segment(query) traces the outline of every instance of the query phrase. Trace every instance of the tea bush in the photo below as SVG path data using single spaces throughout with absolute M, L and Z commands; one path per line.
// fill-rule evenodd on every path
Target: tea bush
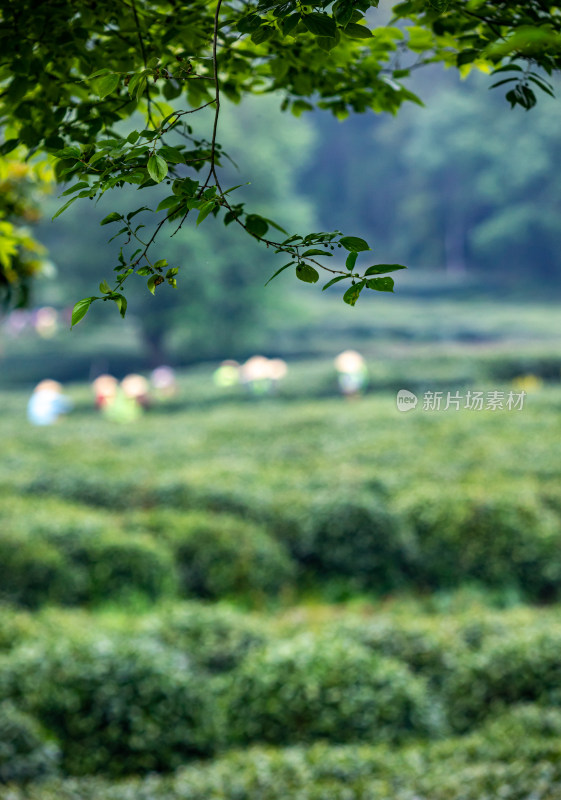
M 183 595 L 212 599 L 236 595 L 275 595 L 292 582 L 295 574 L 295 567 L 283 545 L 271 537 L 264 528 L 256 524 L 228 514 L 211 514 L 204 512 L 192 512 L 175 516 L 175 523 L 165 530 L 164 535 L 174 553 L 179 572 L 180 588 Z
M 262 649 L 250 653 L 233 676 L 228 696 L 228 708 L 230 727 L 234 740 L 241 742 L 258 740 L 279 744 L 326 739 L 336 742 L 364 739 L 368 741 L 401 739 L 408 736 L 437 734 L 442 730 L 443 720 L 438 704 L 428 691 L 425 683 L 397 661 L 378 657 L 350 640 L 331 636 L 317 637 L 304 633 L 292 639 L 274 642 Z
M 145 535 L 122 534 L 117 531 L 106 530 L 100 535 L 82 535 L 77 531 L 58 538 L 59 546 L 69 560 L 77 588 L 77 601 L 91 603 L 138 594 L 154 599 L 174 591 L 177 585 L 176 570 L 172 554 L 166 546 Z
M 421 487 L 407 494 L 395 504 L 409 521 L 417 540 L 414 583 L 434 589 L 472 580 L 491 587 L 514 588 L 530 599 L 549 600 L 556 598 L 561 590 L 561 520 L 533 497 L 501 490 L 494 492 L 481 488 L 451 489 L 431 487 Z
M 41 778 L 56 772 L 60 756 L 59 749 L 55 743 L 47 740 L 36 720 L 20 711 L 9 702 L 2 702 L 0 706 L 0 783 L 24 782 Z
M 184 655 L 151 641 L 103 637 L 103 636 L 56 640 L 55 636 L 16 649 L 4 660 L 0 682 L 6 694 L 24 710 L 34 715 L 46 729 L 58 739 L 62 752 L 62 767 L 69 775 L 105 772 L 115 776 L 134 772 L 165 771 L 176 768 L 190 758 L 210 754 L 218 737 L 214 726 L 217 705 L 212 702 L 210 684 L 198 675 Z
M 16 533 L 3 529 L 0 533 L 0 601 L 14 603 L 31 608 L 36 608 L 44 603 L 56 601 L 67 593 L 74 583 L 71 567 L 60 551 L 50 543 L 36 536 Z
M 199 603 L 180 603 L 153 616 L 146 623 L 143 628 L 149 635 L 185 654 L 202 669 L 215 673 L 227 672 L 237 667 L 250 651 L 263 646 L 270 637 L 264 622 L 228 607 Z
M 561 634 L 547 631 L 537 630 L 512 630 L 508 635 L 490 640 L 479 650 L 460 660 L 455 670 L 451 672 L 444 686 L 444 696 L 449 718 L 455 730 L 462 732 L 471 728 L 490 715 L 502 711 L 509 705 L 536 701 L 544 706 L 561 706 Z

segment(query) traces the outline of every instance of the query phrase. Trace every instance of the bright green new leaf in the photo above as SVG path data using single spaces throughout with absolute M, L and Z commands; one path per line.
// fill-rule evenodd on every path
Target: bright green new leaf
M 213 211 L 217 204 L 215 200 L 210 200 L 204 204 L 200 207 L 199 212 L 196 223 L 197 225 L 201 224 L 204 219 Z
M 171 195 L 161 201 L 156 210 L 159 211 L 172 208 L 177 208 L 181 203 L 181 198 L 175 195 Z
M 148 161 L 147 167 L 149 175 L 156 183 L 160 183 L 166 176 L 168 172 L 168 167 L 166 162 L 162 157 L 157 154 L 153 154 Z
M 116 304 L 119 310 L 121 317 L 124 318 L 126 314 L 127 306 L 127 301 L 124 295 L 120 294 L 117 294 L 111 298 Z
M 113 222 L 118 221 L 123 219 L 122 215 L 116 212 L 112 212 L 104 218 L 100 223 L 102 226 Z
M 94 297 L 89 297 L 81 300 L 76 303 L 73 308 L 71 322 L 71 328 L 75 325 L 86 315 L 93 300 L 97 298 Z
M 102 293 L 107 294 L 111 293 L 112 291 L 111 287 L 109 285 L 106 280 L 104 280 L 99 284 L 99 288 Z
M 120 82 L 120 75 L 113 73 L 95 80 L 94 89 L 97 95 L 102 99 L 115 91 Z

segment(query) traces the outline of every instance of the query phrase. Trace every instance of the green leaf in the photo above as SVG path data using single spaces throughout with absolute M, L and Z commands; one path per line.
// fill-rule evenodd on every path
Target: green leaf
M 122 215 L 116 212 L 112 212 L 104 218 L 100 223 L 102 226 L 113 222 L 118 221 L 123 219 Z
M 284 19 L 282 23 L 282 31 L 285 36 L 290 34 L 294 30 L 300 21 L 300 13 L 294 13 Z
M 152 277 L 147 280 L 146 284 L 149 290 L 154 295 L 156 291 L 156 286 L 158 286 L 165 281 L 164 280 L 161 275 L 152 275 Z
M 82 159 L 82 154 L 79 148 L 75 147 L 67 147 L 54 153 L 55 157 L 62 160 L 72 158 L 78 160 Z
M 322 291 L 324 291 L 336 283 L 337 283 L 343 280 L 349 279 L 350 276 L 345 275 L 341 275 L 334 278 L 329 281 L 322 287 Z
M 19 145 L 20 141 L 18 138 L 11 138 L 4 142 L 0 147 L 0 155 L 6 155 L 16 148 Z
M 149 267 L 145 266 L 138 269 L 137 268 L 136 274 L 140 276 L 149 276 L 153 274 L 153 270 Z
M 289 233 L 284 229 L 284 228 L 274 221 L 268 218 L 262 217 L 261 217 L 267 224 L 272 226 L 272 227 L 285 234 Z
M 110 73 L 111 71 L 107 68 L 102 68 L 98 70 L 97 70 L 90 74 L 87 78 L 87 80 L 91 80 L 101 76 L 101 75 L 105 75 Z
M 332 38 L 330 37 L 317 37 L 315 41 L 320 48 L 326 52 L 330 52 L 334 47 L 336 47 L 340 40 L 340 35 L 337 29 L 336 31 L 336 36 Z
M 223 195 L 226 195 L 233 191 L 246 185 L 250 185 L 250 181 L 244 183 L 236 185 L 230 188 L 223 192 Z
M 352 270 L 355 266 L 357 260 L 358 254 L 356 251 L 351 251 L 353 252 L 350 252 L 346 259 L 345 266 L 346 264 L 347 269 Z
M 276 271 L 269 279 L 265 284 L 266 287 L 275 277 L 276 277 L 282 272 L 289 267 L 295 263 L 294 261 L 291 261 Z
M 127 141 L 132 144 L 133 144 L 137 141 L 140 136 L 139 132 L 135 130 L 130 133 L 127 137 Z
M 319 274 L 316 269 L 307 264 L 303 263 L 299 263 L 296 268 L 296 275 L 298 279 L 304 282 L 309 283 L 316 283 L 319 278 Z
M 438 12 L 441 13 L 445 12 L 448 8 L 450 4 L 450 0 L 427 0 L 428 4 Z
M 361 292 L 364 287 L 364 282 L 363 282 L 352 285 L 349 289 L 348 288 L 343 297 L 344 302 L 352 306 L 355 305 Z
M 370 30 L 363 25 L 359 25 L 351 22 L 343 29 L 345 34 L 351 38 L 358 39 L 367 39 L 372 38 L 372 34 Z
M 318 255 L 323 256 L 330 256 L 334 255 L 330 252 L 326 250 L 316 249 L 317 248 L 313 248 L 306 251 L 302 254 L 303 257 L 308 256 Z
M 371 249 L 366 241 L 361 238 L 357 237 L 347 236 L 349 237 L 343 237 L 338 241 L 344 248 L 350 251 L 355 252 L 366 251 Z
M 256 44 L 260 44 L 268 40 L 276 32 L 274 27 L 265 25 L 259 28 L 251 34 L 251 41 Z
M 258 15 L 254 14 L 249 14 L 238 21 L 236 26 L 238 31 L 242 33 L 251 33 L 256 30 L 260 27 L 262 23 L 262 19 Z
M 159 211 L 166 209 L 178 207 L 181 203 L 181 198 L 175 195 L 171 195 L 160 202 L 156 210 Z
M 92 302 L 92 301 L 96 299 L 95 297 L 89 297 L 81 300 L 76 303 L 73 308 L 71 322 L 71 328 L 79 322 L 80 322 L 87 313 Z
M 116 294 L 111 299 L 115 301 L 119 310 L 121 317 L 124 318 L 126 314 L 127 306 L 127 301 L 124 295 L 120 294 Z
M 204 219 L 212 212 L 216 205 L 216 203 L 214 200 L 210 200 L 202 205 L 199 210 L 199 212 L 196 223 L 197 225 L 201 224 Z
M 104 280 L 99 284 L 99 288 L 102 293 L 107 294 L 111 293 L 112 291 L 111 287 L 109 285 L 106 280 Z
M 168 162 L 175 163 L 185 163 L 185 156 L 179 149 L 167 146 L 162 146 L 159 151 L 160 155 Z
M 166 176 L 168 172 L 168 167 L 166 161 L 160 156 L 156 154 L 153 154 L 148 161 L 147 167 L 149 175 L 156 183 L 160 183 Z
M 268 232 L 268 224 L 266 220 L 257 214 L 250 214 L 247 215 L 245 224 L 248 232 L 257 237 L 262 237 Z
M 153 264 L 154 269 L 159 270 L 165 267 L 167 267 L 168 263 L 167 259 L 161 259 L 157 261 Z
M 379 264 L 368 267 L 363 275 L 369 275 L 382 274 L 399 270 L 403 269 L 407 269 L 407 267 L 403 265 L 397 264 Z
M 85 188 L 89 188 L 89 184 L 86 182 L 79 182 L 73 186 L 63 192 L 62 192 L 61 196 L 65 196 L 68 195 Z
M 52 220 L 56 219 L 59 215 L 63 213 L 65 209 L 69 207 L 77 198 L 78 200 L 78 196 L 74 196 L 76 197 L 73 197 L 69 200 L 60 208 L 56 211 L 52 218 Z
M 337 28 L 335 21 L 332 17 L 324 13 L 313 12 L 313 13 L 302 15 L 302 21 L 306 28 L 312 33 L 317 36 L 326 37 L 335 37 Z
M 370 289 L 378 291 L 389 292 L 394 292 L 394 279 L 387 277 L 383 278 L 377 278 L 367 281 L 367 285 Z
M 113 73 L 102 77 L 95 81 L 94 88 L 95 93 L 102 99 L 113 92 L 118 86 L 120 82 L 120 75 Z

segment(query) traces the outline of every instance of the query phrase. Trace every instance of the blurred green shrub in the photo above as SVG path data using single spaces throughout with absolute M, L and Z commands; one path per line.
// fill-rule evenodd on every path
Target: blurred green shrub
M 118 531 L 108 530 L 99 535 L 87 533 L 83 535 L 78 531 L 69 531 L 63 536 L 57 536 L 57 543 L 69 561 L 73 572 L 76 594 L 74 599 L 78 602 L 94 603 L 110 599 L 117 599 L 136 594 L 155 599 L 174 590 L 176 586 L 175 566 L 171 552 L 163 543 L 154 541 L 150 536 L 138 534 L 124 534 Z
M 45 736 L 36 720 L 18 710 L 10 702 L 1 702 L 0 707 L 0 783 L 24 782 L 41 778 L 56 772 L 60 756 L 59 749 L 55 743 L 46 740 Z
M 315 637 L 309 634 L 302 634 L 292 639 L 273 642 L 263 649 L 251 653 L 233 675 L 228 697 L 230 731 L 235 741 L 244 742 L 258 740 L 279 744 L 286 744 L 324 738 L 336 742 L 352 741 L 363 738 L 369 741 L 384 740 L 397 740 L 406 736 L 436 734 L 442 730 L 442 718 L 438 705 L 428 691 L 425 683 L 397 661 L 377 657 L 357 643 L 338 637 Z
M 153 599 L 175 589 L 175 567 L 171 553 L 164 543 L 157 543 L 148 536 L 122 534 L 116 531 L 82 531 L 70 528 L 49 530 L 45 528 L 42 532 L 3 531 L 0 535 L 0 600 L 34 608 L 46 603 L 70 604 L 98 602 L 140 593 Z
M 275 595 L 292 583 L 295 575 L 295 566 L 283 545 L 270 536 L 262 526 L 228 514 L 213 514 L 205 512 L 190 512 L 173 516 L 173 521 L 162 533 L 174 552 L 180 579 L 180 589 L 184 595 L 213 599 L 237 595 L 264 596 Z
M 417 539 L 417 552 L 412 583 L 432 589 L 458 585 L 462 581 L 476 581 L 491 587 L 517 590 L 529 599 L 551 600 L 559 596 L 561 588 L 561 520 L 532 496 L 522 496 L 499 489 L 495 495 L 485 490 L 457 489 L 430 486 L 414 489 L 401 497 L 395 505 L 408 521 Z
M 4 605 L 0 604 L 0 652 L 7 651 L 21 643 L 25 638 L 34 635 L 37 631 L 38 627 L 32 615 L 27 612 L 14 608 L 9 605 Z
M 0 601 L 14 603 L 32 608 L 36 608 L 43 603 L 57 601 L 73 584 L 73 578 L 69 563 L 55 546 L 37 536 L 18 533 L 3 529 L 0 533 Z
M 164 611 L 151 618 L 145 627 L 145 631 L 165 644 L 185 654 L 201 668 L 214 673 L 228 672 L 238 666 L 249 652 L 264 645 L 269 638 L 264 622 L 253 619 L 250 615 L 236 611 L 232 608 L 200 603 L 182 603 Z
M 324 744 L 278 749 L 258 747 L 228 753 L 210 762 L 192 764 L 169 776 L 154 775 L 111 783 L 101 778 L 55 779 L 18 789 L 14 786 L 0 791 L 1 800 L 155 800 L 262 800 L 285 800 L 292 797 L 301 800 L 485 800 L 499 797 L 503 800 L 558 800 L 561 787 L 561 766 L 552 749 L 550 759 L 528 760 L 515 755 L 506 761 L 497 761 L 484 756 L 477 762 L 465 757 L 462 739 L 453 739 L 448 753 L 440 752 L 441 745 L 425 745 L 403 748 L 376 746 L 336 746 Z M 512 744 L 515 753 L 520 740 L 514 740 Z
M 16 649 L 3 661 L 1 680 L 5 692 L 26 711 L 34 715 L 47 730 L 57 737 L 62 751 L 62 766 L 67 773 L 81 775 L 100 771 L 114 776 L 174 769 L 193 756 L 209 755 L 218 736 L 213 728 L 217 706 L 211 699 L 211 687 L 193 669 L 184 655 L 149 640 L 132 641 L 122 637 L 108 638 L 102 636 L 70 640 L 58 640 L 55 634 L 37 643 Z
M 271 523 L 279 538 L 285 541 L 296 558 L 312 573 L 321 578 L 345 577 L 349 579 L 356 589 L 384 593 L 402 586 L 408 581 L 409 563 L 414 555 L 411 550 L 413 541 L 396 514 L 391 511 L 385 498 L 376 491 L 308 494 L 287 496 L 283 507 L 275 500 L 269 514 Z
M 458 660 L 467 648 L 461 640 L 458 631 L 452 631 L 438 619 L 431 623 L 430 619 L 421 621 L 409 618 L 393 619 L 387 617 L 377 616 L 370 619 L 350 618 L 339 623 L 334 628 L 336 635 L 353 639 L 378 655 L 395 659 L 407 665 L 413 672 L 421 675 L 435 687 L 440 687 L 448 676 L 455 668 Z
M 459 660 L 444 685 L 444 699 L 450 721 L 455 731 L 463 732 L 473 727 L 489 716 L 502 712 L 507 706 L 521 703 L 536 702 L 544 706 L 561 706 L 561 636 L 559 631 L 549 632 L 539 628 L 534 630 L 522 628 L 517 631 L 514 627 L 506 636 L 489 639 L 480 649 Z

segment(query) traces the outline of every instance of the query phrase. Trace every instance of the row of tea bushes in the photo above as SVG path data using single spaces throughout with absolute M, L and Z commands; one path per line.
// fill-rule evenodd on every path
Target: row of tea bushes
M 333 743 L 404 743 L 418 741 L 445 742 L 446 735 L 471 732 L 523 703 L 533 703 L 541 709 L 515 723 L 520 728 L 556 730 L 561 716 L 561 625 L 548 615 L 507 612 L 483 615 L 478 631 L 471 619 L 455 618 L 441 631 L 440 617 L 423 617 L 417 622 L 396 618 L 392 618 L 365 620 L 353 613 L 316 627 L 279 620 L 267 626 L 265 619 L 218 607 L 187 603 L 133 620 L 127 615 L 103 623 L 83 612 L 45 612 L 26 635 L 20 614 L 12 628 L 12 647 L 8 644 L 10 625 L 4 622 L 6 649 L 0 659 L 0 701 L 9 709 L 10 729 L 5 733 L 0 768 L 21 780 L 44 775 L 57 761 L 63 775 L 100 773 L 115 776 L 174 770 L 194 758 L 215 756 L 229 749 L 259 743 L 278 745 L 309 744 L 321 740 Z M 0 622 L 13 612 L 3 611 Z
M 116 782 L 103 778 L 52 778 L 18 788 L 14 785 L 0 789 L 0 800 L 178 800 L 285 800 L 288 796 L 303 800 L 477 800 L 500 797 L 506 800 L 557 800 L 561 791 L 561 746 L 559 742 L 561 719 L 559 711 L 547 712 L 531 706 L 520 706 L 466 737 L 437 743 L 417 744 L 399 747 L 383 745 L 330 745 L 326 743 L 280 749 L 257 747 L 228 753 L 208 762 L 198 762 L 180 769 L 173 775 L 126 779 Z
M 551 602 L 561 595 L 561 508 L 553 485 L 543 496 L 504 486 L 422 484 L 390 493 L 381 483 L 367 487 L 310 494 L 302 490 L 272 492 L 249 503 L 249 496 L 218 503 L 207 497 L 209 507 L 201 509 L 187 488 L 176 496 L 177 506 L 159 503 L 110 514 L 100 509 L 44 497 L 39 515 L 26 495 L 0 498 L 0 582 L 5 600 L 35 607 L 45 602 L 94 603 L 128 594 L 140 594 L 152 599 L 166 594 L 214 599 L 237 596 L 257 600 L 292 591 L 296 587 L 323 586 L 333 581 L 346 585 L 348 592 L 370 592 L 378 596 L 406 589 L 437 590 L 468 582 L 515 594 L 532 601 Z
M 294 580 L 296 566 L 281 543 L 276 540 L 259 524 L 230 515 L 201 512 L 189 512 L 165 518 L 160 530 L 147 533 L 149 526 L 132 524 L 125 530 L 107 514 L 97 514 L 86 507 L 67 506 L 61 501 L 46 501 L 40 512 L 23 498 L 9 498 L 0 503 L 0 599 L 28 607 L 37 607 L 45 603 L 76 604 L 93 604 L 135 595 L 153 599 L 165 596 L 187 596 L 213 599 L 235 595 L 262 598 L 276 595 Z

